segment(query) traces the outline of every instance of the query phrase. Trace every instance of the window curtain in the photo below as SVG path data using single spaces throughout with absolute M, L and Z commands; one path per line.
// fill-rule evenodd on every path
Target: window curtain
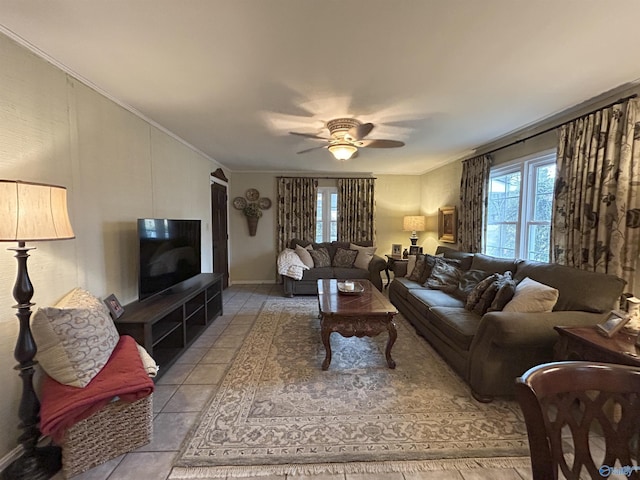
M 492 158 L 488 155 L 482 155 L 464 161 L 462 167 L 462 173 L 460 187 L 460 205 L 458 217 L 458 243 L 461 251 L 474 253 L 482 251 L 484 227 L 484 214 L 487 208 L 488 196 L 488 183 Z
M 290 240 L 296 238 L 309 241 L 315 241 L 316 227 L 316 209 L 318 186 L 317 178 L 299 177 L 283 177 L 278 179 L 278 189 L 277 236 L 278 252 L 282 252 L 287 247 Z
M 370 241 L 375 244 L 374 214 L 375 210 L 375 178 L 339 178 L 338 183 L 338 220 L 337 237 L 339 241 L 350 242 Z
M 592 113 L 562 126 L 559 131 L 557 170 L 552 221 L 551 255 L 554 262 L 592 271 L 614 274 L 627 281 L 627 290 L 632 292 L 640 245 L 640 125 L 639 104 L 637 100 L 632 99 Z

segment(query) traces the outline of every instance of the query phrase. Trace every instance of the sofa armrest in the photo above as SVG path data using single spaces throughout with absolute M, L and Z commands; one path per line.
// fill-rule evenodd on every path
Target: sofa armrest
M 490 331 L 490 338 L 483 339 L 501 346 L 517 347 L 537 346 L 555 342 L 558 337 L 553 326 L 580 326 L 595 325 L 606 318 L 606 314 L 577 311 L 560 311 L 540 313 L 527 313 L 501 312 L 489 312 L 483 316 L 477 333 L 473 341 L 481 341 Z
M 369 264 L 368 269 L 372 277 L 375 275 L 379 275 L 381 271 L 386 268 L 386 261 L 381 257 L 374 254 Z

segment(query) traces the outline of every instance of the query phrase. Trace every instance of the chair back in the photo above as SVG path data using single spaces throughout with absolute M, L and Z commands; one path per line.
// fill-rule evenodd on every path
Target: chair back
M 583 478 L 602 479 L 617 474 L 622 478 L 640 479 L 640 469 L 638 471 L 640 426 L 640 369 L 620 365 L 586 362 L 556 362 L 533 367 L 516 380 L 516 396 L 524 415 L 528 434 L 534 480 L 546 480 L 557 479 L 559 469 L 567 480 Z

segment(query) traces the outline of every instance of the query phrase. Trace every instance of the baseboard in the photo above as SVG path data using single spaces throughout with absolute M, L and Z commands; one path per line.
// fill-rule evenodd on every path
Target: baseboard
M 15 460 L 21 456 L 22 452 L 22 446 L 18 445 L 12 450 L 7 454 L 4 457 L 0 458 L 0 472 L 2 472 Z

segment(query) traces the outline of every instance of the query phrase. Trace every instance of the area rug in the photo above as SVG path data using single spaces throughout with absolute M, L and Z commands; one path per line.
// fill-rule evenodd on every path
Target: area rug
M 317 299 L 273 299 L 266 302 L 222 383 L 183 445 L 175 461 L 169 479 L 194 479 L 293 474 L 401 472 L 482 467 L 521 467 L 529 465 L 526 429 L 519 407 L 514 401 L 498 400 L 486 405 L 475 401 L 466 385 L 400 315 L 396 316 L 398 338 L 391 352 L 398 368 L 388 369 L 385 358 L 386 333 L 374 338 L 344 338 L 335 332 L 331 337 L 333 357 L 328 371 L 320 370 L 325 353 L 320 337 Z

